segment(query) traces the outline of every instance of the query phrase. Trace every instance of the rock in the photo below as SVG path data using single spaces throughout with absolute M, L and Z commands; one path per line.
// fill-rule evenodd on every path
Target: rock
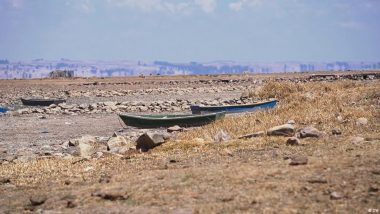
M 96 110 L 98 106 L 96 103 L 92 103 L 94 104 L 90 104 L 88 108 L 88 109 L 92 111 L 92 110 Z
M 124 147 L 129 147 L 125 149 L 127 150 L 132 147 L 134 146 L 123 137 L 121 136 L 115 136 L 117 137 L 112 137 L 108 140 L 107 145 L 107 150 L 114 153 L 117 153 L 122 150 L 125 150 Z
M 31 203 L 32 206 L 38 206 L 44 204 L 47 199 L 47 197 L 42 195 L 36 195 L 29 198 L 29 199 Z
M 332 135 L 341 135 L 342 134 L 341 130 L 340 130 L 336 128 L 335 128 L 331 130 Z
M 312 183 L 316 183 L 323 184 L 327 183 L 327 180 L 325 178 L 318 175 L 319 176 L 314 176 L 307 179 L 307 182 Z
M 267 131 L 267 135 L 270 136 L 289 136 L 289 137 L 293 135 L 295 130 L 294 126 L 290 124 L 283 124 L 285 125 L 276 126 L 271 128 Z
M 340 193 L 335 191 L 330 194 L 330 199 L 334 200 L 338 200 L 343 198 L 343 195 Z
M 110 102 L 106 102 L 102 103 L 105 105 L 103 106 L 108 106 L 113 107 L 111 106 L 116 106 L 116 102 L 114 102 L 108 101 Z
M 126 191 L 119 188 L 115 188 L 113 189 L 106 189 L 98 191 L 99 192 L 92 193 L 92 196 L 99 197 L 105 200 L 109 200 L 113 201 L 118 200 L 125 200 L 129 197 Z
M 299 130 L 299 134 L 300 138 L 304 138 L 311 137 L 319 138 L 322 134 L 322 132 L 321 132 L 317 129 L 313 127 L 306 127 L 304 128 L 303 128 Z
M 229 135 L 221 129 L 222 130 L 220 130 L 215 134 L 214 139 L 215 142 L 225 142 L 231 139 Z
M 367 125 L 368 121 L 368 119 L 363 117 L 362 118 L 358 118 L 356 121 L 356 125 L 361 126 Z
M 265 132 L 263 131 L 259 131 L 251 134 L 244 135 L 237 138 L 239 139 L 245 139 L 249 138 L 260 137 L 265 135 Z
M 179 132 L 183 131 L 183 128 L 177 125 L 170 127 L 167 129 L 167 132 L 171 133 L 172 132 Z
M 340 116 L 336 116 L 338 117 L 336 118 L 338 122 L 344 122 L 344 121 L 343 117 L 339 115 Z
M 31 109 L 29 108 L 22 108 L 24 109 L 20 109 L 16 112 L 19 114 L 26 114 L 30 113 Z
M 103 175 L 105 174 L 101 175 L 99 179 L 99 183 L 109 183 L 111 180 L 111 176 L 107 175 Z
M 141 106 L 139 107 L 138 107 L 140 112 L 144 112 L 148 111 L 149 108 L 145 106 Z
M 291 160 L 290 165 L 306 165 L 308 162 L 308 158 L 305 156 L 297 155 L 299 156 L 295 156 L 291 157 Z
M 358 144 L 363 142 L 366 140 L 362 137 L 353 137 L 351 140 L 352 143 L 354 144 Z
M 295 124 L 295 120 L 288 120 L 287 123 L 288 124 L 294 125 Z
M 98 142 L 97 138 L 93 136 L 82 136 L 81 138 L 77 139 L 74 140 L 74 142 L 70 141 L 69 145 L 72 144 L 76 146 L 78 150 L 77 151 L 79 156 L 84 157 L 90 157 L 95 153 L 99 151 L 105 151 L 107 150 L 107 146 L 105 144 Z
M 368 190 L 370 192 L 378 192 L 379 191 L 379 187 L 374 185 L 371 185 Z
M 286 144 L 287 145 L 296 146 L 294 145 L 299 145 L 300 144 L 300 140 L 296 137 L 291 137 L 287 139 Z
M 148 151 L 148 150 L 160 145 L 164 143 L 165 141 L 166 136 L 163 134 L 162 133 L 146 132 L 137 139 L 137 144 L 136 148 L 139 149 L 140 149 L 144 152 Z
M 371 137 L 367 137 L 366 136 L 365 141 L 373 141 L 380 140 L 380 136 L 369 136 Z
M 3 184 L 10 183 L 10 181 L 11 183 L 10 178 L 4 177 L 0 177 L 0 185 Z
M 79 107 L 81 109 L 85 109 L 89 108 L 89 105 L 87 104 L 80 104 Z

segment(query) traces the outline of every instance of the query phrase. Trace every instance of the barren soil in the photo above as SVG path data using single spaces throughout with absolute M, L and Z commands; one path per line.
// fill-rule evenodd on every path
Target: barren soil
M 116 114 L 72 115 L 49 115 L 42 119 L 38 115 L 0 116 L 0 157 L 15 156 L 30 151 L 38 157 L 25 161 L 3 161 L 0 165 L 0 213 L 31 213 L 35 212 L 54 213 L 366 213 L 380 211 L 380 80 L 348 81 L 339 80 L 334 82 L 293 83 L 278 81 L 257 85 L 263 88 L 250 94 L 262 98 L 276 97 L 279 101 L 278 108 L 251 113 L 229 116 L 222 121 L 176 134 L 170 141 L 147 152 L 127 155 L 109 155 L 91 159 L 76 157 L 67 159 L 41 153 L 48 144 L 50 150 L 61 152 L 61 143 L 84 135 L 110 136 L 115 132 L 123 135 L 145 132 L 131 127 L 123 129 Z M 210 87 L 202 84 L 192 86 L 188 81 L 203 79 L 245 79 L 245 75 L 218 76 L 126 78 L 61 80 L 0 80 L 0 90 L 18 93 L 24 88 L 32 88 L 37 91 L 72 90 L 111 90 L 126 89 L 130 90 L 156 88 L 164 89 L 174 87 L 164 82 L 175 80 L 181 81 L 176 87 Z M 286 144 L 288 137 L 276 137 L 266 136 L 241 140 L 239 136 L 259 131 L 265 131 L 271 127 L 283 124 L 290 120 L 295 120 L 296 129 L 312 125 L 324 133 L 322 137 L 301 139 L 301 145 L 291 146 Z M 245 90 L 225 91 L 221 93 L 195 94 L 189 89 L 189 94 L 173 95 L 149 95 L 118 97 L 119 100 L 160 100 L 202 96 L 213 99 L 221 96 L 235 98 L 241 95 Z M 225 142 L 214 142 L 213 137 L 220 128 L 226 131 L 231 139 Z M 279 77 L 294 78 L 299 74 L 249 76 L 259 80 L 275 79 Z M 133 81 L 142 83 L 133 85 L 110 84 L 89 86 L 82 84 L 96 82 L 113 83 Z M 299 165 L 290 165 L 291 160 L 298 157 L 307 157 L 307 163 Z M 106 97 L 95 98 L 79 97 L 74 102 L 85 102 L 89 99 L 113 100 Z M 367 118 L 367 124 L 358 124 L 358 118 Z M 332 135 L 332 129 L 340 130 L 342 135 Z M 252 89 L 248 83 L 244 87 Z M 226 85 L 210 85 L 221 87 Z

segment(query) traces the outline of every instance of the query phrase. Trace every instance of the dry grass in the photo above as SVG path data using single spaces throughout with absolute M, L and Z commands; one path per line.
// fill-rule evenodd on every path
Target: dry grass
M 181 144 L 175 143 L 169 143 L 160 149 L 167 150 L 178 148 L 185 149 L 195 148 L 193 146 L 205 146 L 205 144 L 200 142 L 194 142 L 194 138 L 201 138 L 208 142 L 212 142 L 215 134 L 221 129 L 225 131 L 235 139 L 239 136 L 259 131 L 264 131 L 271 127 L 283 124 L 291 119 L 295 120 L 298 128 L 306 126 L 313 126 L 330 135 L 332 128 L 337 128 L 341 130 L 345 136 L 360 135 L 378 135 L 380 130 L 379 127 L 380 116 L 379 109 L 379 97 L 380 86 L 379 81 L 369 82 L 340 81 L 336 82 L 314 82 L 304 83 L 282 82 L 271 82 L 267 83 L 251 94 L 257 94 L 261 99 L 276 98 L 280 101 L 277 108 L 241 115 L 232 115 L 214 123 L 188 132 L 180 136 Z M 355 125 L 356 118 L 364 117 L 369 120 L 369 125 L 362 127 Z M 258 142 L 264 141 L 265 142 L 272 141 L 274 138 L 266 138 L 263 140 L 258 138 Z M 231 144 L 239 145 L 241 141 L 235 140 Z M 339 115 L 344 121 L 338 120 Z M 206 147 L 214 147 L 207 144 Z

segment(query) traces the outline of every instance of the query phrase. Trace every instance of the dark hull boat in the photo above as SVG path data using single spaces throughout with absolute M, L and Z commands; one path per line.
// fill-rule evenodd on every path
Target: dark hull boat
M 193 105 L 190 107 L 193 114 L 199 114 L 206 113 L 219 112 L 223 111 L 227 113 L 235 113 L 253 111 L 260 109 L 273 108 L 277 105 L 277 100 L 269 100 L 271 101 L 259 102 L 261 103 L 247 104 L 239 105 L 219 106 L 203 106 Z
M 35 98 L 25 99 L 21 98 L 23 105 L 34 106 L 48 106 L 52 104 L 58 104 L 66 102 L 66 100 L 64 99 L 51 99 Z
M 149 128 L 168 127 L 172 126 L 177 125 L 184 127 L 198 126 L 210 123 L 214 121 L 222 118 L 225 116 L 225 112 L 214 113 L 201 115 L 139 115 L 119 114 L 120 117 L 127 126 L 132 126 L 142 128 Z
M 4 113 L 8 111 L 8 109 L 4 107 L 0 107 L 0 113 Z

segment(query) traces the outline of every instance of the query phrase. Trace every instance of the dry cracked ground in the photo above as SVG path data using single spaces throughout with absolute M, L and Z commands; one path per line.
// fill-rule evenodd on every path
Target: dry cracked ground
M 263 99 L 276 97 L 279 101 L 278 108 L 244 114 L 229 116 L 212 124 L 178 133 L 171 140 L 145 153 L 133 153 L 122 155 L 106 154 L 99 158 L 63 158 L 37 153 L 46 147 L 55 148 L 65 141 L 85 135 L 109 136 L 122 128 L 115 114 L 69 115 L 49 115 L 44 119 L 37 115 L 0 116 L 0 149 L 2 160 L 0 167 L 0 213 L 231 213 L 375 213 L 380 211 L 380 80 L 357 81 L 345 80 L 296 83 L 289 81 L 266 81 L 254 87 L 246 83 L 241 91 L 232 91 L 228 96 L 235 97 L 247 90 L 251 90 L 248 95 Z M 80 90 L 80 84 L 73 85 L 73 81 L 57 80 L 35 80 L 16 83 L 3 81 L 0 89 L 20 93 L 23 87 L 44 91 L 53 90 L 62 87 L 66 90 Z M 257 137 L 238 139 L 241 136 L 272 128 L 289 122 L 295 127 L 296 143 L 287 143 L 290 136 L 273 136 L 261 135 Z M 318 136 L 300 138 L 298 129 L 312 127 L 319 132 Z M 14 157 L 27 151 L 36 152 L 36 157 L 19 161 L 5 160 L 10 156 Z M 215 135 L 222 130 L 228 136 L 216 143 Z M 173 86 L 162 84 L 146 84 L 150 88 L 168 88 Z M 271 76 L 252 76 L 251 78 L 263 79 L 278 78 L 280 74 Z M 113 85 L 112 91 L 121 87 L 139 87 L 135 85 Z M 128 96 L 128 99 L 145 99 L 141 96 Z M 116 79 L 102 79 L 101 81 L 120 81 Z M 189 88 L 187 96 L 195 96 Z M 127 128 L 124 132 L 139 132 Z M 203 96 L 218 97 L 217 93 Z M 237 75 L 229 78 L 246 78 Z M 159 99 L 168 99 L 163 94 Z M 74 80 L 84 82 L 94 80 Z M 172 98 L 177 95 L 168 95 Z

